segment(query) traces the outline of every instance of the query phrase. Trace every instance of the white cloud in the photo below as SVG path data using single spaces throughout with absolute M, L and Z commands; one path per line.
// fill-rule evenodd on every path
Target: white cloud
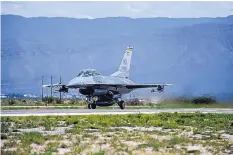
M 153 17 L 171 17 L 175 18 L 188 17 L 219 17 L 231 15 L 233 14 L 233 2 L 173 2 L 111 2 L 66 2 L 62 1 L 58 2 L 50 2 L 43 1 L 39 2 L 1 2 L 1 13 L 8 14 L 14 14 L 29 17 L 45 16 L 50 17 L 63 17 L 86 18 L 92 18 L 113 17 L 122 16 L 134 18 Z

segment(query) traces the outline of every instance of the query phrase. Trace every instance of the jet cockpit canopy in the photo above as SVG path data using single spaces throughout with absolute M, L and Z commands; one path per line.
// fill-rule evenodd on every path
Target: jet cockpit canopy
M 92 76 L 101 75 L 99 72 L 94 69 L 84 69 L 86 70 L 81 70 L 77 76 L 78 77 L 88 77 Z

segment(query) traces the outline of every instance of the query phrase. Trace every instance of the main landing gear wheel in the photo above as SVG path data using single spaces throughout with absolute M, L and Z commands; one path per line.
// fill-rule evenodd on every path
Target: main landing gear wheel
M 92 105 L 91 103 L 91 108 L 94 109 L 96 109 L 96 104 L 94 102 Z
M 125 102 L 124 101 L 120 101 L 118 105 L 120 106 L 120 109 L 125 109 Z
M 88 109 L 91 109 L 91 104 L 89 103 L 88 105 Z
M 88 107 L 88 109 L 96 109 L 96 104 L 94 103 L 90 104 L 89 102 Z

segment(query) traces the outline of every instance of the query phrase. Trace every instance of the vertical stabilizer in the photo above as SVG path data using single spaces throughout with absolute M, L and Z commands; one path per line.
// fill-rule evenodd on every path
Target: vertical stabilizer
M 133 48 L 132 46 L 128 46 L 126 49 L 126 51 L 124 55 L 119 68 L 117 72 L 113 73 L 111 76 L 119 77 L 123 78 L 127 78 L 129 77 L 129 73 L 130 69 L 131 59 Z

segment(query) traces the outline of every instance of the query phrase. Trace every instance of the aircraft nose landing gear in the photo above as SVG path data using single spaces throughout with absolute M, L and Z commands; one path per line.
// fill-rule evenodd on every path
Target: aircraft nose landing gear
M 88 102 L 88 109 L 96 109 L 96 102 L 98 99 L 98 97 L 96 96 L 94 97 L 90 97 L 88 100 L 89 104 Z
M 88 109 L 91 109 L 91 105 L 92 104 L 88 103 Z

